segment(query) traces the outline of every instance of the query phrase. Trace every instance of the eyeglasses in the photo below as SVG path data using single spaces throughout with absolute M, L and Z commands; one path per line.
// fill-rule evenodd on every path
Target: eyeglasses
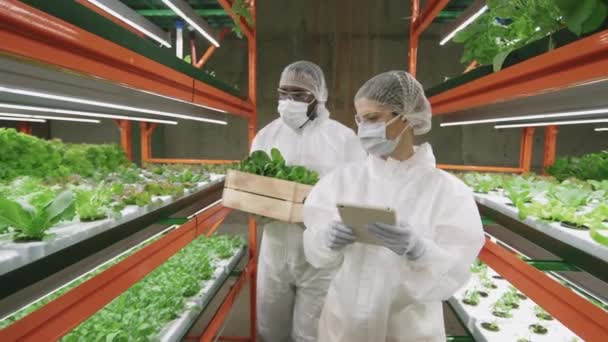
M 279 99 L 282 100 L 286 100 L 288 99 L 299 102 L 304 102 L 308 103 L 313 101 L 314 100 L 314 96 L 312 92 L 306 91 L 300 91 L 290 92 L 279 88 L 278 90 L 277 88 Z
M 367 112 L 369 113 L 359 114 L 355 115 L 355 120 L 358 125 L 362 123 L 373 123 L 381 121 L 385 121 L 388 119 L 392 119 L 396 116 L 398 116 L 398 113 L 392 112 Z

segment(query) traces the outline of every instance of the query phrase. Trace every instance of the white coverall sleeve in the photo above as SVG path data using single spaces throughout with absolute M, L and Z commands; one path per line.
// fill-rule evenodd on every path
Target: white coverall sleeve
M 333 267 L 341 263 L 343 259 L 343 253 L 329 249 L 326 244 L 325 236 L 332 222 L 339 219 L 339 215 L 337 209 L 334 195 L 337 190 L 334 185 L 333 172 L 320 180 L 310 193 L 305 202 L 303 212 L 303 217 L 306 228 L 303 234 L 303 240 L 304 250 L 306 258 L 310 264 L 317 268 L 328 268 Z
M 433 238 L 422 238 L 425 245 L 425 252 L 420 259 L 409 261 L 404 255 L 402 267 L 403 285 L 413 301 L 420 302 L 429 302 L 448 299 L 470 278 L 470 267 L 477 256 L 485 241 L 480 217 L 472 195 L 468 193 L 462 193 L 455 196 L 451 196 L 442 199 L 434 222 L 435 230 Z

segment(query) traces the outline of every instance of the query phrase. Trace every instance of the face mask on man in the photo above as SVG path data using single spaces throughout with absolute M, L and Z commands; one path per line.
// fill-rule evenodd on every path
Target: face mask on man
M 400 118 L 402 116 L 398 116 L 387 122 L 363 122 L 358 125 L 358 135 L 364 149 L 369 153 L 381 157 L 389 156 L 396 148 L 404 132 L 409 126 L 409 124 L 405 126 L 399 135 L 394 140 L 386 138 L 386 128 Z
M 302 102 L 289 99 L 285 99 L 283 100 L 279 100 L 278 111 L 283 120 L 287 126 L 294 130 L 297 130 L 301 128 L 308 122 L 312 119 L 308 114 L 310 106 L 314 101 L 310 103 Z

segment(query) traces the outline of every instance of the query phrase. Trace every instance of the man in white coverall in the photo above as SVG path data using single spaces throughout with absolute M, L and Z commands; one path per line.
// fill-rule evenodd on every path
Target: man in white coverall
M 355 96 L 356 118 L 359 137 L 363 146 L 370 154 L 364 162 L 351 164 L 327 175 L 316 185 L 306 200 L 304 211 L 304 246 L 307 259 L 314 267 L 329 267 L 340 266 L 330 286 L 319 324 L 319 342 L 446 341 L 441 300 L 447 299 L 466 282 L 470 274 L 470 268 L 483 244 L 484 237 L 480 218 L 471 191 L 455 177 L 436 168 L 431 145 L 414 146 L 414 136 L 429 132 L 431 125 L 431 109 L 420 84 L 404 70 L 379 74 L 365 83 Z M 341 222 L 336 206 L 343 203 L 394 209 L 397 223 L 371 222 L 366 226 L 381 245 L 357 243 L 353 230 Z
M 265 224 L 258 264 L 257 313 L 259 335 L 267 342 L 291 341 L 317 341 L 318 321 L 329 284 L 336 271 L 330 268 L 319 269 L 312 266 L 306 261 L 303 250 L 302 235 L 305 229 L 302 224 L 293 224 L 277 221 Z M 345 126 L 329 118 L 329 113 L 325 106 L 328 96 L 327 86 L 322 70 L 315 64 L 301 60 L 286 67 L 281 76 L 278 92 L 278 111 L 281 116 L 259 131 L 253 142 L 252 151 L 261 150 L 270 153 L 271 148 L 278 148 L 283 155 L 287 165 L 301 165 L 318 172 L 322 176 L 339 166 L 351 161 L 365 159 L 365 154 L 355 133 Z

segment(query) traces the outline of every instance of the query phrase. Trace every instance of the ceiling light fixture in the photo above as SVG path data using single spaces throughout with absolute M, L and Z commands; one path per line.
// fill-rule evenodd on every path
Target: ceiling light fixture
M 128 87 L 131 89 L 156 96 L 183 103 L 203 108 L 223 113 L 227 113 L 227 111 L 220 109 L 192 102 L 186 101 L 181 99 L 168 96 L 141 89 L 132 88 Z
M 19 105 L 7 103 L 0 103 L 0 108 L 16 109 L 21 110 L 40 112 L 67 114 L 79 116 L 113 119 L 134 121 L 149 122 L 155 123 L 177 125 L 177 122 L 168 120 L 152 119 L 140 117 L 125 116 L 83 111 L 63 109 L 59 109 L 46 107 L 33 106 L 25 105 Z
M 582 120 L 560 121 L 544 122 L 534 123 L 522 124 L 502 125 L 498 125 L 493 128 L 497 129 L 513 128 L 528 127 L 535 127 L 555 125 L 559 126 L 566 125 L 588 124 L 591 123 L 607 123 L 608 119 L 593 119 L 589 120 Z
M 99 120 L 89 119 L 84 119 L 64 117 L 49 116 L 39 115 L 31 115 L 15 113 L 0 113 L 0 116 L 5 117 L 27 118 L 38 119 L 52 120 L 61 121 L 70 121 L 74 122 L 93 123 L 99 124 L 100 122 Z
M 0 92 L 12 93 L 13 94 L 43 98 L 74 103 L 84 104 L 94 106 L 104 107 L 122 110 L 132 111 L 182 119 L 198 121 L 224 125 L 227 125 L 226 121 L 203 118 L 187 115 L 154 110 L 117 104 L 113 103 L 91 100 L 73 97 L 69 96 L 57 95 L 43 92 L 21 89 L 10 88 L 5 86 L 0 86 Z
M 5 121 L 12 121 L 31 122 L 38 122 L 42 123 L 46 122 L 46 120 L 40 119 L 25 118 L 11 117 L 0 117 L 0 120 Z
M 604 114 L 608 114 L 608 108 L 603 108 L 599 109 L 595 109 L 575 111 L 570 111 L 551 114 L 540 114 L 517 116 L 497 118 L 475 120 L 463 121 L 458 121 L 445 123 L 441 123 L 439 127 L 445 127 L 463 125 L 468 125 L 489 123 L 493 123 L 511 121 L 520 121 L 540 119 L 551 118 L 566 117 L 588 115 Z
M 440 41 L 440 45 L 442 46 L 444 45 L 456 35 L 456 34 L 464 29 L 472 23 L 480 16 L 488 10 L 488 6 L 484 5 L 483 7 L 479 9 L 479 10 L 466 20 L 460 25 L 446 36 L 445 38 Z
M 595 131 L 599 132 L 600 131 L 608 131 L 608 127 L 604 127 L 606 128 L 595 128 Z
M 187 3 L 182 0 L 162 0 L 170 9 L 183 19 L 197 31 L 201 34 L 215 46 L 220 47 L 219 43 L 213 36 L 210 32 L 212 31 L 210 27 Z
M 124 4 L 117 0 L 87 0 L 92 4 L 98 7 L 149 37 L 164 46 L 171 48 L 171 42 L 167 39 L 168 34 L 163 30 Z

